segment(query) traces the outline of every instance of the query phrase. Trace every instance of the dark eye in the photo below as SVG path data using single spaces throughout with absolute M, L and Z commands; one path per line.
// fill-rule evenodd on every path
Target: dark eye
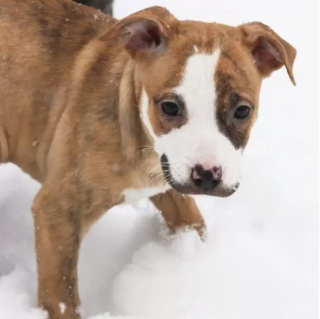
M 169 116 L 176 116 L 180 115 L 180 110 L 179 106 L 176 102 L 172 101 L 163 101 L 161 104 L 161 108 L 163 113 Z
M 251 108 L 249 106 L 242 104 L 238 106 L 237 107 L 234 113 L 234 118 L 239 119 L 239 120 L 244 119 L 248 117 L 251 111 Z

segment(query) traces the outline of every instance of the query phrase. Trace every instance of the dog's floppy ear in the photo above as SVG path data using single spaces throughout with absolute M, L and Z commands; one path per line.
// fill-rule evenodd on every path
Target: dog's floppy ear
M 121 20 L 114 25 L 104 34 L 100 38 L 100 40 L 105 41 L 114 40 L 116 37 L 123 41 L 125 47 L 132 57 L 136 57 L 138 53 L 143 52 L 153 53 L 162 51 L 166 46 L 169 40 L 170 35 L 172 31 L 170 28 L 170 23 L 176 19 L 165 9 L 160 7 L 152 7 L 147 9 L 140 11 Z
M 239 26 L 242 29 L 243 41 L 247 47 L 248 46 L 253 56 L 256 65 L 263 77 L 267 77 L 271 75 L 271 73 L 285 65 L 288 74 L 293 84 L 296 85 L 293 73 L 293 65 L 296 55 L 296 49 L 283 39 L 269 27 L 259 22 L 253 22 Z

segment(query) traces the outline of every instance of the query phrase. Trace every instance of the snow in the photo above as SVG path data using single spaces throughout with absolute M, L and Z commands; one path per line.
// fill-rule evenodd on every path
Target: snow
M 208 227 L 208 240 L 203 244 L 194 232 L 183 232 L 172 238 L 168 236 L 162 219 L 148 201 L 141 201 L 139 205 L 116 207 L 103 217 L 93 228 L 84 241 L 80 255 L 79 274 L 84 318 L 97 319 L 228 319 L 318 319 L 318 161 L 319 53 L 318 46 L 318 0 L 292 1 L 285 4 L 275 0 L 264 1 L 244 0 L 219 0 L 175 1 L 115 0 L 115 15 L 121 17 L 147 6 L 156 4 L 164 5 L 180 18 L 216 21 L 235 25 L 248 21 L 259 20 L 268 24 L 298 49 L 298 55 L 294 70 L 298 87 L 292 86 L 284 69 L 264 82 L 261 97 L 260 113 L 245 155 L 242 183 L 237 193 L 228 199 L 201 197 L 197 198 Z M 45 319 L 45 313 L 36 307 L 36 277 L 32 222 L 30 207 L 39 185 L 13 165 L 0 165 L 0 319 Z

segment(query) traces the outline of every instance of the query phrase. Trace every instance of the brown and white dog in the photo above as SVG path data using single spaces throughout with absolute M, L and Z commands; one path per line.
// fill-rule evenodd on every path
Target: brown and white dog
M 205 225 L 193 199 L 184 194 L 206 194 L 216 196 L 230 196 L 239 185 L 241 154 L 248 141 L 250 130 L 257 116 L 261 80 L 284 65 L 293 84 L 292 68 L 296 53 L 295 49 L 264 24 L 255 22 L 233 27 L 220 24 L 178 20 L 164 8 L 152 7 L 118 21 L 91 8 L 66 0 L 12 0 L 2 2 L 0 13 L 0 73 L 0 161 L 15 163 L 43 185 L 33 203 L 38 275 L 38 301 L 49 313 L 51 319 L 80 318 L 77 276 L 77 261 L 81 240 L 92 224 L 114 205 L 132 202 L 144 197 L 149 197 L 162 214 L 171 230 L 186 226 L 195 227 L 201 234 Z

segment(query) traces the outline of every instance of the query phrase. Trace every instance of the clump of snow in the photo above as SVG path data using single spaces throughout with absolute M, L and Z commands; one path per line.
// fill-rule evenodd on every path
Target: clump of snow
M 61 315 L 62 313 L 63 315 L 66 309 L 66 305 L 64 303 L 60 302 L 59 305 Z
M 46 313 L 42 310 L 35 307 L 34 294 L 34 284 L 33 282 L 35 278 L 34 273 L 30 272 L 24 267 L 18 267 L 7 274 L 8 275 L 1 273 L 0 282 L 0 318 L 9 319 L 46 319 Z
M 139 205 L 116 207 L 96 223 L 83 242 L 79 265 L 79 280 L 84 318 L 97 319 L 234 319 L 318 319 L 318 162 L 318 81 L 319 53 L 316 42 L 318 29 L 317 2 L 292 1 L 284 21 L 277 1 L 229 0 L 221 1 L 203 0 L 188 2 L 161 0 L 156 4 L 165 5 L 180 18 L 199 19 L 209 21 L 218 21 L 235 25 L 246 21 L 259 20 L 268 24 L 298 49 L 298 56 L 294 70 L 298 86 L 293 88 L 284 69 L 265 81 L 262 90 L 259 117 L 245 154 L 242 183 L 236 194 L 226 199 L 196 197 L 208 227 L 208 239 L 203 244 L 194 232 L 182 232 L 171 239 L 167 234 L 163 220 L 148 201 L 142 201 Z M 13 165 L 0 165 L 0 319 L 46 319 L 46 313 L 36 307 L 36 266 L 33 245 L 33 225 L 30 207 L 39 185 Z M 115 0 L 116 16 L 122 16 L 155 3 L 147 0 L 133 1 Z

